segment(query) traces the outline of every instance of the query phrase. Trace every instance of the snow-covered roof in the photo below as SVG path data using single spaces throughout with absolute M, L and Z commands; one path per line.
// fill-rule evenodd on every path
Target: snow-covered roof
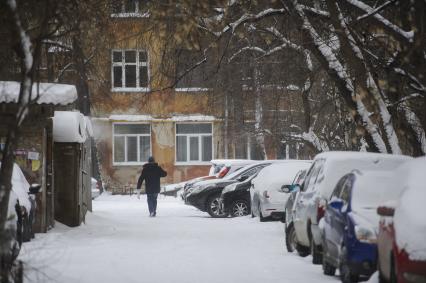
M 33 100 L 37 99 L 36 104 L 43 104 L 66 105 L 74 102 L 77 98 L 77 91 L 75 87 L 76 86 L 64 84 L 46 83 L 33 83 L 32 88 L 31 99 Z M 0 103 L 17 103 L 19 98 L 20 86 L 20 82 L 12 81 L 0 81 Z M 38 100 L 37 97 L 38 93 L 39 95 Z
M 55 142 L 71 142 L 82 143 L 86 140 L 88 136 L 92 136 L 93 132 L 91 123 L 88 117 L 83 116 L 80 112 L 76 111 L 55 111 L 53 119 L 53 138 Z

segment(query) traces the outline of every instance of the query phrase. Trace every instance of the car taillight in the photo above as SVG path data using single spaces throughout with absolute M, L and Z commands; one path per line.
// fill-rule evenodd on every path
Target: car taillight
M 223 178 L 229 171 L 230 169 L 231 168 L 226 166 L 222 168 L 222 169 L 218 174 L 218 178 Z
M 269 198 L 268 190 L 267 192 L 266 189 L 263 193 L 263 195 L 265 198 Z
M 324 199 L 320 199 L 318 204 L 317 211 L 317 224 L 324 215 L 325 213 L 326 204 L 327 204 L 325 200 Z

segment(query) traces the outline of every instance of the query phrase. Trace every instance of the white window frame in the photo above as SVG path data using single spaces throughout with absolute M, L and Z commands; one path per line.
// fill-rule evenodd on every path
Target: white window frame
M 142 18 L 146 18 L 150 17 L 150 12 L 148 11 L 146 11 L 142 13 L 139 10 L 139 4 L 140 0 L 135 0 L 136 4 L 135 11 L 133 12 L 126 12 L 125 9 L 125 1 L 122 0 L 121 3 L 121 12 L 117 13 L 111 13 L 111 15 L 110 16 L 114 18 L 126 18 L 131 17 Z
M 150 123 L 146 123 L 124 122 L 114 122 L 112 125 L 112 155 L 113 165 L 116 166 L 121 166 L 123 165 L 125 166 L 140 165 L 144 164 L 148 161 L 141 161 L 139 160 L 140 156 L 140 141 L 139 137 L 142 136 L 148 136 L 150 139 L 150 154 L 148 155 L 152 156 L 152 139 L 151 137 L 152 127 Z M 121 125 L 136 124 L 150 125 L 150 129 L 149 134 L 115 134 L 115 125 Z M 135 161 L 129 162 L 127 160 L 127 138 L 125 138 L 129 136 L 136 136 L 137 138 L 137 157 L 139 161 L 133 162 Z M 118 136 L 124 136 L 124 147 L 125 161 L 123 162 L 116 162 L 115 159 L 115 137 L 117 137 Z
M 212 150 L 211 155 L 212 153 L 212 160 L 214 157 L 214 139 L 213 132 L 214 130 L 213 123 L 208 123 L 202 122 L 192 121 L 190 122 L 183 122 L 175 123 L 175 165 L 210 165 L 210 160 L 208 161 L 202 161 L 202 137 L 205 136 L 211 136 L 211 140 L 212 144 L 211 146 Z M 177 125 L 179 124 L 210 124 L 212 129 L 211 133 L 207 134 L 206 133 L 192 134 L 178 134 L 177 131 Z M 177 161 L 177 137 L 179 136 L 186 136 L 187 138 L 187 161 Z M 198 147 L 199 160 L 197 161 L 191 161 L 190 158 L 190 137 L 198 137 L 198 141 L 199 149 Z
M 111 52 L 111 91 L 116 92 L 150 92 L 150 76 L 149 59 L 149 55 L 147 49 L 112 49 Z M 136 66 L 136 87 L 123 87 L 126 83 L 125 78 L 125 66 L 132 65 Z M 114 66 L 118 66 L 122 67 L 122 76 L 121 80 L 122 84 L 122 87 L 115 87 L 114 84 Z M 147 67 L 147 71 L 148 87 L 139 87 L 140 81 L 140 67 L 143 66 Z M 125 63 L 125 51 L 136 51 L 136 63 Z M 113 55 L 114 57 L 114 52 L 121 52 L 122 56 L 121 62 L 114 62 Z M 146 62 L 139 62 L 139 52 L 145 52 L 147 58 Z

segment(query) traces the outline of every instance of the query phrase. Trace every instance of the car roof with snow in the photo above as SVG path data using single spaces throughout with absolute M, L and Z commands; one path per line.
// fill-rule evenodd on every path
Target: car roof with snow
M 265 189 L 278 188 L 285 184 L 291 184 L 293 181 L 297 173 L 301 170 L 306 169 L 310 167 L 313 161 L 307 160 L 284 160 L 284 162 L 271 164 L 271 165 L 262 169 L 256 177 L 252 181 L 255 189 Z
M 411 159 L 411 157 L 402 155 L 397 155 L 377 153 L 361 152 L 351 152 L 335 151 L 333 152 L 326 152 L 318 154 L 314 159 L 314 163 L 322 161 L 323 165 L 316 179 L 315 189 L 319 194 L 328 199 L 333 191 L 339 179 L 344 175 L 356 169 L 359 170 L 374 170 L 378 171 L 383 170 L 389 170 L 394 169 L 407 160 Z

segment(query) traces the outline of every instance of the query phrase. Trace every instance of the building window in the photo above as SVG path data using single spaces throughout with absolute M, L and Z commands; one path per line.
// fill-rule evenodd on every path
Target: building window
M 176 162 L 179 163 L 183 162 L 186 163 L 209 162 L 212 158 L 213 147 L 212 134 L 212 123 L 203 123 L 199 124 L 193 123 L 185 123 L 183 124 L 176 124 Z
M 149 91 L 149 80 L 148 59 L 147 52 L 143 50 L 112 50 L 112 89 L 116 91 Z
M 209 69 L 212 69 L 211 62 L 207 61 L 207 59 L 203 53 L 199 51 L 182 49 L 178 49 L 176 52 L 176 71 L 175 78 L 177 82 L 175 90 L 178 91 L 209 91 L 209 84 L 212 78 L 213 71 Z
M 112 0 L 111 6 L 112 10 L 111 13 L 111 17 L 149 17 L 148 2 L 147 0 Z
M 242 135 L 242 136 L 236 138 L 235 141 L 234 145 L 235 151 L 234 155 L 236 159 L 264 160 L 262 159 L 264 159 L 262 155 L 260 147 L 257 145 L 256 138 L 255 136 L 246 136 Z
M 151 155 L 151 130 L 149 124 L 129 124 L 115 123 L 113 126 L 113 164 L 118 165 L 122 164 L 127 165 L 140 164 L 147 161 L 149 156 Z

